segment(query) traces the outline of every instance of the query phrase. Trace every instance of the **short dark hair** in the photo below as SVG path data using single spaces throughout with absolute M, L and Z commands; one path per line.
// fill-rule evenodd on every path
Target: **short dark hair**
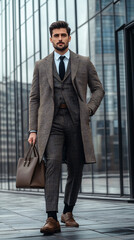
M 51 37 L 52 37 L 52 33 L 53 29 L 67 28 L 66 29 L 68 34 L 70 37 L 71 28 L 70 28 L 68 23 L 64 21 L 55 21 L 57 22 L 53 22 L 50 26 L 49 28 Z

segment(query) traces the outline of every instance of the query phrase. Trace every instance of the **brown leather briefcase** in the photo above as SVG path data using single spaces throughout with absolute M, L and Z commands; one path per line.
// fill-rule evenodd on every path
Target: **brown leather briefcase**
M 19 158 L 17 167 L 16 182 L 16 188 L 44 188 L 45 186 L 45 165 L 43 159 L 40 164 L 39 159 L 39 155 L 37 150 L 35 146 L 31 145 L 30 148 L 29 148 L 25 158 Z

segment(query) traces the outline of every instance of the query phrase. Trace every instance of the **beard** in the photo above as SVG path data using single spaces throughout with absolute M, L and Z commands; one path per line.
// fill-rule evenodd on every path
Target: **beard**
M 53 44 L 53 47 L 57 50 L 62 52 L 63 51 L 68 48 L 68 43 L 66 44 L 62 47 L 58 47 L 57 45 Z

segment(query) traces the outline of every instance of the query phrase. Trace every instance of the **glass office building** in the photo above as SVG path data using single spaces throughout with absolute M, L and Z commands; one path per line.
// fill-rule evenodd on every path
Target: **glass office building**
M 105 90 L 105 97 L 91 122 L 93 139 L 97 163 L 93 165 L 85 165 L 84 170 L 81 188 L 81 193 L 88 195 L 97 195 L 134 198 L 134 166 L 133 162 L 134 152 L 133 142 L 134 130 L 133 126 L 134 114 L 134 24 L 134 0 L 29 0 L 0 0 L 0 180 L 0 189 L 6 190 L 16 190 L 15 183 L 17 162 L 19 157 L 24 155 L 28 146 L 28 112 L 29 92 L 31 87 L 33 71 L 35 61 L 43 58 L 53 51 L 53 47 L 49 41 L 49 25 L 56 20 L 64 20 L 68 22 L 71 28 L 71 38 L 70 49 L 75 52 L 85 56 L 89 56 L 95 66 Z M 66 165 L 63 164 L 60 191 L 64 192 L 66 177 Z M 89 90 L 87 93 L 87 101 L 90 96 Z

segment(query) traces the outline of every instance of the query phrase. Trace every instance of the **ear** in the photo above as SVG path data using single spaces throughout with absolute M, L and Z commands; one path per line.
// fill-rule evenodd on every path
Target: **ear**
M 52 44 L 52 37 L 50 37 L 50 41 Z
M 71 36 L 69 36 L 69 43 L 71 40 Z

